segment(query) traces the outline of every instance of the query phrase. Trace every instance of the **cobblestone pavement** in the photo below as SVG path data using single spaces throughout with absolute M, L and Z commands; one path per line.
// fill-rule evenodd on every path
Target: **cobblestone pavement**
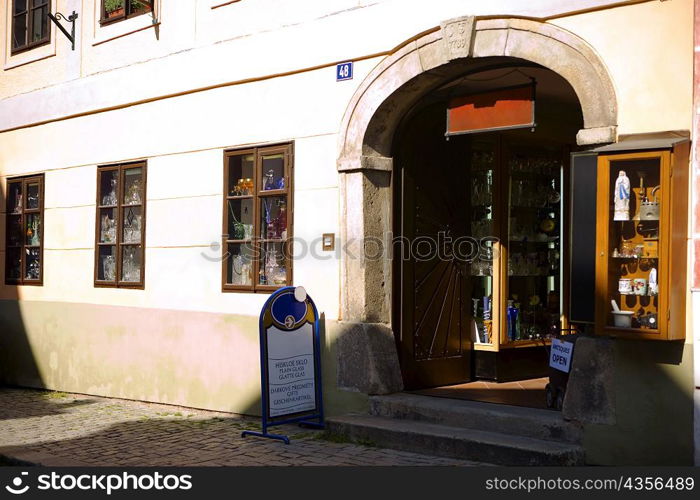
M 49 466 L 225 466 L 296 465 L 478 465 L 472 462 L 449 459 L 341 442 L 332 442 L 323 438 L 323 432 L 303 429 L 296 426 L 286 426 L 278 429 L 291 438 L 291 444 L 253 437 L 241 438 L 241 430 L 260 429 L 259 419 L 224 413 L 196 410 L 173 406 L 26 389 L 0 388 L 0 463 L 11 463 L 16 460 Z

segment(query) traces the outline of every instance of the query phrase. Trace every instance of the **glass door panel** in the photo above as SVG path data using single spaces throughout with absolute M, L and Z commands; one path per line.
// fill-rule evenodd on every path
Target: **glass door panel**
M 562 171 L 561 155 L 559 151 L 550 152 L 544 149 L 524 148 L 512 148 L 509 153 L 507 165 L 508 178 L 507 189 L 508 204 L 507 237 L 507 298 L 505 313 L 504 343 L 544 339 L 558 333 L 561 327 L 561 299 L 562 277 L 561 271 Z
M 494 345 L 498 342 L 494 323 L 494 270 L 496 266 L 495 238 L 496 234 L 495 213 L 495 194 L 497 190 L 496 172 L 497 141 L 474 138 L 471 143 L 471 148 L 469 153 L 471 189 L 470 216 L 471 235 L 476 245 L 474 258 L 471 263 L 467 279 L 471 294 L 469 307 L 471 308 L 471 337 L 475 345 Z

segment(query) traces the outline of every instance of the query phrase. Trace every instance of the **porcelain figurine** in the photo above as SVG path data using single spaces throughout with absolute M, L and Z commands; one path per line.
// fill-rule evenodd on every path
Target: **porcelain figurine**
M 626 175 L 625 171 L 620 171 L 615 184 L 614 195 L 614 221 L 629 221 L 630 190 L 630 183 L 629 179 Z

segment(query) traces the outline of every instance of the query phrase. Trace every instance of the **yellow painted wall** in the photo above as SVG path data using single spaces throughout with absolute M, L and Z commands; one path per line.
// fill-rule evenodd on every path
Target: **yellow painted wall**
M 584 14 L 550 21 L 576 34 L 588 42 L 600 56 L 613 79 L 618 99 L 618 133 L 623 134 L 639 133 L 670 130 L 690 130 L 692 117 L 693 51 L 693 0 L 672 0 L 663 2 L 652 2 Z

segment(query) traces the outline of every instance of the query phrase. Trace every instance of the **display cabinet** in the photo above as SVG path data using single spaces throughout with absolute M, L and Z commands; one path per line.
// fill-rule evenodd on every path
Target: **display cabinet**
M 227 151 L 224 155 L 224 184 L 227 188 L 224 198 L 222 274 L 222 290 L 230 291 L 270 292 L 280 287 L 292 283 L 292 261 L 291 257 L 292 225 L 291 205 L 293 192 L 290 186 L 292 176 L 292 144 L 285 144 L 251 149 Z
M 568 152 L 562 145 L 494 136 L 484 136 L 470 140 L 471 208 L 471 235 L 479 241 L 481 249 L 479 257 L 472 262 L 469 274 L 471 297 L 472 338 L 475 355 L 475 370 L 477 378 L 504 380 L 542 376 L 546 370 L 546 348 L 552 336 L 560 334 L 566 327 L 564 286 L 567 279 L 563 265 L 566 233 L 561 230 L 565 214 L 565 182 Z
M 688 209 L 687 204 L 688 178 L 688 143 L 684 142 L 667 149 L 600 154 L 598 158 L 596 256 L 596 333 L 623 338 L 661 340 L 685 339 L 685 319 Z

